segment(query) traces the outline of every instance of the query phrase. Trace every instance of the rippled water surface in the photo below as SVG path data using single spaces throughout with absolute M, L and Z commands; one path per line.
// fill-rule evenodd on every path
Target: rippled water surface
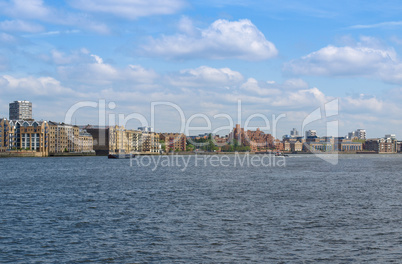
M 103 157 L 45 158 L 0 159 L 0 263 L 258 263 L 401 263 L 402 255 L 402 156 L 356 155 L 341 155 L 338 165 L 334 166 L 311 155 L 286 157 L 286 167 L 242 166 L 234 166 L 235 156 L 231 156 L 224 167 L 209 163 L 195 166 L 196 159 L 192 156 L 187 170 L 177 166 L 159 167 L 152 172 L 152 166 L 146 167 L 134 163 L 130 168 L 130 160 L 109 160 Z M 143 159 L 143 165 L 150 161 Z

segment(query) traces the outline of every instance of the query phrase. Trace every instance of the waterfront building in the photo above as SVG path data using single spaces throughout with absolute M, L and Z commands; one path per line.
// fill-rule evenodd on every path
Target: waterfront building
M 245 129 L 241 128 L 240 124 L 236 124 L 235 128 L 233 130 L 229 135 L 229 138 L 232 143 L 235 139 L 239 145 L 244 144 L 244 130 Z
M 299 141 L 292 141 L 288 142 L 290 143 L 290 150 L 293 152 L 301 152 L 303 149 L 303 143 Z
M 61 123 L 57 123 L 55 122 L 49 121 L 49 153 L 77 152 L 80 150 L 79 145 L 79 128 L 78 126 Z
M 396 153 L 397 151 L 397 141 L 396 139 L 388 138 L 381 138 L 377 139 L 368 139 L 364 144 L 364 149 L 368 151 L 372 151 L 376 153 Z
M 107 155 L 109 152 L 109 127 L 87 125 L 87 126 L 80 127 L 84 129 L 88 132 L 88 133 L 92 135 L 93 139 L 93 148 L 96 153 L 96 155 Z
M 354 142 L 350 139 L 339 138 L 337 141 L 338 143 L 338 150 L 342 152 L 353 152 L 362 151 L 363 148 L 363 144 L 360 142 Z
M 142 144 L 143 139 L 143 135 L 142 131 L 138 130 L 126 130 L 127 144 L 127 150 L 124 151 L 127 151 L 129 153 L 135 153 L 143 151 Z
M 262 151 L 266 150 L 270 148 L 277 149 L 283 149 L 283 144 L 279 140 L 276 142 L 271 134 L 266 134 L 258 128 L 256 131 L 252 131 L 248 130 L 246 131 L 237 123 L 235 127 L 229 135 L 229 142 L 234 142 L 235 139 L 238 145 L 243 146 L 249 146 L 251 151 Z
M 47 156 L 49 148 L 48 142 L 49 130 L 49 126 L 46 121 L 24 120 L 18 120 L 10 121 L 6 119 L 2 119 L 0 122 L 0 151 L 4 152 L 7 151 L 20 151 L 22 150 L 38 152 L 43 156 Z
M 10 123 L 7 119 L 3 118 L 4 119 L 0 119 L 0 152 L 4 152 L 10 149 Z
M 9 120 L 32 120 L 32 103 L 28 101 L 15 101 L 9 104 Z
M 309 151 L 313 151 L 328 152 L 332 152 L 334 149 L 333 145 L 329 142 L 306 142 L 307 145 L 306 150 Z
M 93 147 L 93 138 L 91 134 L 89 133 L 84 129 L 80 129 L 79 132 L 78 151 L 78 152 L 85 153 L 89 153 L 94 152 Z
M 80 131 L 77 126 L 67 125 L 63 123 L 29 120 L 19 120 L 9 121 L 3 118 L 0 122 L 0 152 L 9 151 L 27 151 L 40 152 L 34 155 L 48 156 L 50 154 L 68 152 L 93 152 L 93 139 L 91 135 L 84 130 Z
M 124 126 L 115 126 L 109 128 L 109 154 L 120 154 L 153 153 L 159 153 L 160 149 L 159 136 L 156 132 L 145 132 L 138 130 L 133 130 L 125 129 Z
M 109 128 L 109 153 L 119 154 L 130 153 L 129 150 L 130 150 L 129 145 L 129 139 L 125 129 L 124 126 L 115 126 Z
M 159 140 L 160 142 L 160 138 L 159 134 L 152 132 L 145 132 L 147 133 L 142 133 L 142 137 L 141 144 L 142 149 L 141 151 L 145 153 L 159 153 L 160 151 L 160 145 Z M 185 151 L 185 147 L 184 146 L 184 150 L 181 151 Z
M 402 142 L 401 141 L 397 141 L 397 151 L 398 153 L 402 152 Z
M 336 150 L 334 142 L 336 142 L 335 141 L 333 137 L 324 137 L 320 138 L 316 136 L 309 136 L 306 140 L 305 144 L 303 146 L 303 150 L 308 152 L 309 151 L 334 152 L 332 151 Z
M 184 134 L 180 133 L 160 133 L 159 136 L 160 140 L 164 141 L 165 143 L 165 150 L 166 152 L 177 151 L 186 151 L 186 137 Z
M 291 145 L 289 141 L 284 141 L 283 144 L 283 150 L 286 151 L 291 151 Z
M 22 124 L 19 129 L 20 137 L 20 148 L 33 151 L 41 152 L 43 156 L 48 156 L 49 152 L 49 147 L 48 143 L 49 135 L 49 124 L 45 121 L 22 121 L 21 120 Z M 21 124 L 19 121 L 17 125 Z
M 20 149 L 21 147 L 20 133 L 21 121 L 13 120 L 15 121 L 9 120 L 9 130 L 10 128 L 8 135 L 9 133 L 9 149 L 12 150 Z

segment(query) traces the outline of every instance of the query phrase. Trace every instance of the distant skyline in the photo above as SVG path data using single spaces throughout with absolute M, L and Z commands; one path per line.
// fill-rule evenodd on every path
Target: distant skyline
M 107 114 L 123 114 L 140 113 L 149 119 L 151 102 L 170 102 L 180 106 L 187 118 L 196 113 L 205 114 L 213 121 L 212 128 L 227 124 L 222 120 L 212 118 L 217 114 L 227 114 L 236 120 L 238 101 L 242 102 L 242 124 L 248 116 L 258 113 L 268 117 L 286 115 L 278 124 L 277 135 L 288 134 L 293 127 L 300 132 L 304 117 L 333 99 L 339 99 L 339 137 L 359 128 L 367 130 L 367 138 L 382 137 L 386 134 L 396 134 L 397 138 L 402 138 L 402 36 L 401 3 L 397 1 L 339 1 L 332 3 L 325 1 L 218 1 L 167 0 L 163 1 L 89 0 L 46 1 L 36 0 L 0 1 L 0 117 L 8 117 L 8 103 L 18 100 L 30 100 L 33 104 L 33 118 L 63 122 L 67 110 L 77 102 L 106 100 L 107 105 L 112 101 L 116 107 L 107 108 Z M 161 107 L 157 113 L 156 131 L 176 132 L 178 116 L 176 110 Z M 94 109 L 85 108 L 73 116 L 79 125 L 98 124 L 98 112 Z M 320 122 L 309 125 L 308 129 L 316 129 L 319 135 L 325 134 L 325 126 Z M 206 125 L 200 120 L 194 120 L 194 125 Z M 261 124 L 261 120 L 255 119 L 254 126 Z M 133 129 L 141 125 L 130 123 Z

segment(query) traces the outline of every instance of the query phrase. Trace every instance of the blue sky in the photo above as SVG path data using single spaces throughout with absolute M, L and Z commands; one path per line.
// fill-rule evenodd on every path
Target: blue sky
M 115 104 L 113 109 L 107 109 L 107 117 L 120 114 L 141 114 L 151 123 L 151 102 L 170 102 L 179 106 L 187 119 L 194 114 L 202 114 L 210 118 L 213 128 L 228 124 L 225 119 L 212 117 L 217 114 L 225 114 L 237 118 L 238 100 L 242 101 L 242 123 L 253 114 L 265 115 L 271 122 L 274 116 L 287 115 L 278 122 L 276 134 L 280 136 L 296 126 L 300 131 L 303 121 L 309 113 L 335 99 L 339 99 L 339 134 L 343 135 L 358 128 L 366 129 L 369 137 L 379 137 L 393 132 L 401 138 L 402 118 L 402 36 L 401 3 L 397 1 L 295 1 L 221 1 L 157 0 L 153 1 L 133 0 L 70 0 L 62 1 L 16 0 L 8 1 L 0 0 L 0 116 L 8 117 L 8 103 L 15 100 L 29 100 L 34 103 L 34 118 L 64 122 L 67 111 L 78 102 L 106 100 Z M 156 110 L 155 131 L 177 132 L 179 116 L 176 110 L 168 106 L 161 106 Z M 72 120 L 78 124 L 98 124 L 98 112 L 90 107 L 77 111 Z M 307 126 L 324 135 L 326 119 Z M 201 118 L 193 118 L 193 125 L 203 126 L 206 122 Z M 251 123 L 259 127 L 263 119 L 256 117 Z M 139 123 L 133 119 L 126 126 L 135 128 Z

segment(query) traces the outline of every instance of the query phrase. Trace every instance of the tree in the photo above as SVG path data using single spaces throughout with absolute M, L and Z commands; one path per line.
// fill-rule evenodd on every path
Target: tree
M 190 144 L 192 143 L 187 143 L 186 147 L 186 151 L 193 151 L 195 149 L 194 145 Z

